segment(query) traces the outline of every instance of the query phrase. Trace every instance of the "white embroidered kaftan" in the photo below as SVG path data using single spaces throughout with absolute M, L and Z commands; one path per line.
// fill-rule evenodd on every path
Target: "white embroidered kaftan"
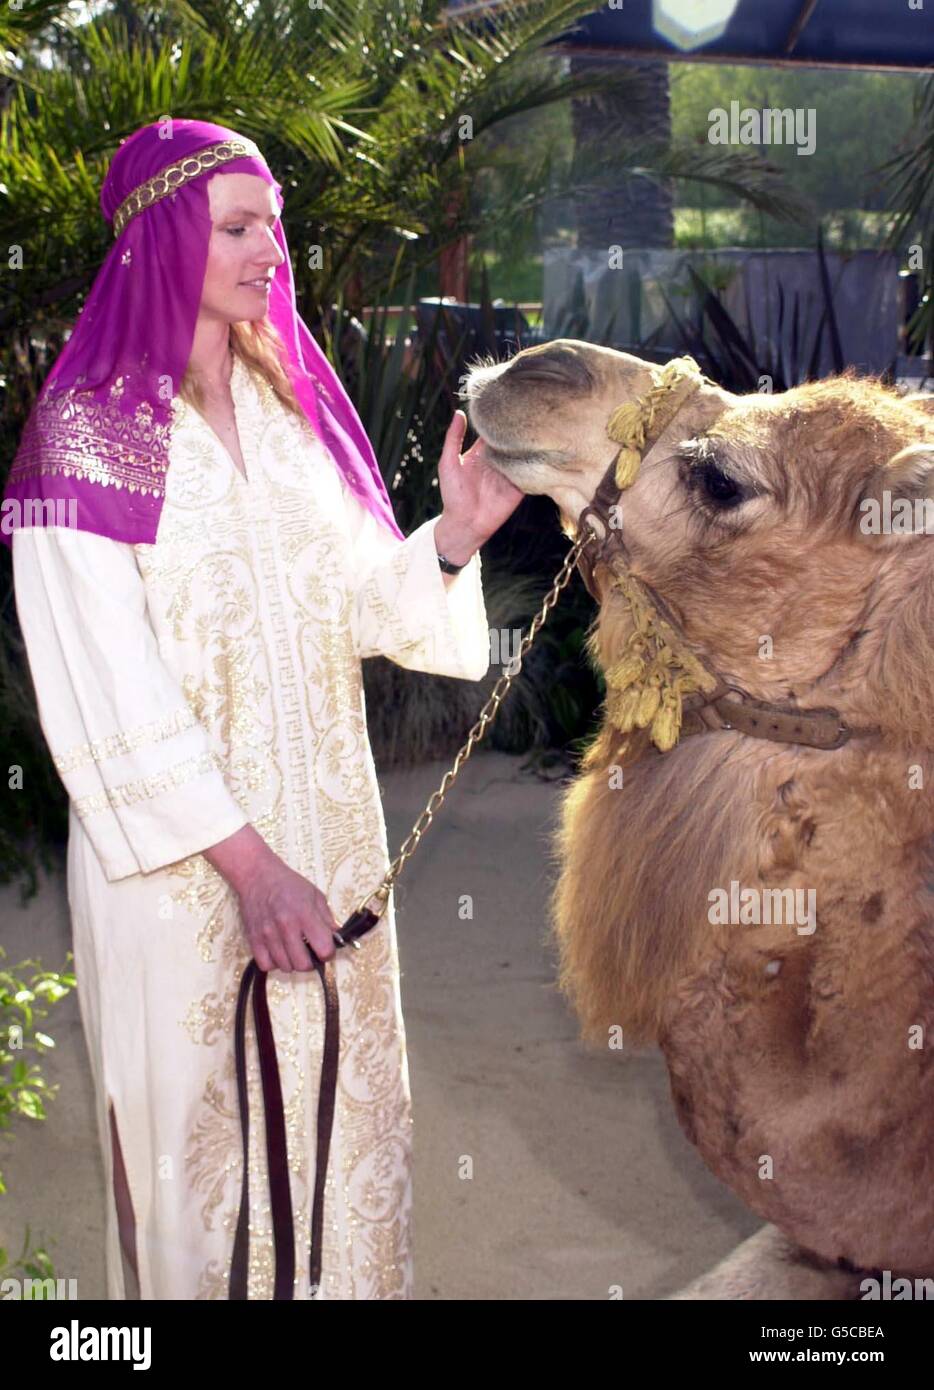
M 283 860 L 322 889 L 339 923 L 380 883 L 390 856 L 366 725 L 360 659 L 380 653 L 409 668 L 478 681 L 488 670 L 489 645 L 478 555 L 447 588 L 436 560 L 433 518 L 400 542 L 366 510 L 308 424 L 284 409 L 264 378 L 235 358 L 231 383 L 246 479 L 203 417 L 176 397 L 164 503 L 155 544 L 129 545 L 73 529 L 36 527 L 13 532 L 16 601 L 45 733 L 70 798 L 68 882 L 80 1008 L 92 1064 L 108 1198 L 106 1245 L 109 1298 L 126 1297 L 114 1197 L 108 1106 L 113 1105 L 134 1210 L 141 1297 L 145 1299 L 225 1299 L 240 1195 L 242 1164 L 232 1026 L 239 981 L 250 954 L 233 891 L 200 853 L 250 822 Z M 338 951 L 336 969 L 341 1015 L 341 1057 L 325 1206 L 321 1299 L 410 1297 L 410 1102 L 392 901 L 359 950 Z M 296 1245 L 295 1299 L 309 1299 L 308 1258 L 324 1004 L 318 975 L 275 971 L 268 975 L 268 995 L 282 1078 Z M 250 1110 L 250 1299 L 272 1297 L 273 1259 L 261 1092 L 251 1011 L 247 1039 Z

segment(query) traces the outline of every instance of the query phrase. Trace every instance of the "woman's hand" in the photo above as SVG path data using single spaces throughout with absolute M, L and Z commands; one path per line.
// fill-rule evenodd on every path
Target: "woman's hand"
M 239 896 L 242 924 L 259 970 L 308 971 L 314 967 L 306 942 L 321 960 L 330 959 L 337 951 L 331 934 L 339 928 L 324 895 L 316 886 L 279 859 L 264 868 L 245 885 Z
M 307 971 L 315 968 L 306 941 L 321 961 L 337 953 L 331 932 L 340 929 L 325 896 L 314 884 L 292 869 L 271 849 L 251 825 L 246 825 L 225 840 L 203 852 L 204 856 L 230 884 L 238 895 L 241 919 L 255 962 L 260 970 Z
M 492 535 L 514 511 L 525 494 L 483 461 L 483 441 L 478 439 L 467 453 L 460 455 L 460 449 L 467 427 L 467 417 L 463 411 L 457 409 L 448 428 L 438 470 L 444 512 L 435 532 L 440 548 L 454 563 L 461 563 L 462 554 L 468 557 Z

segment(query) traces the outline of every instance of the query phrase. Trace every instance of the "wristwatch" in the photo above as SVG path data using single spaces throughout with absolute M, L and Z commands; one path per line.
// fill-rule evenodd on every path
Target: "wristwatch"
M 450 574 L 456 574 L 465 568 L 465 564 L 456 564 L 448 559 L 443 554 L 438 554 L 438 560 L 441 570 Z

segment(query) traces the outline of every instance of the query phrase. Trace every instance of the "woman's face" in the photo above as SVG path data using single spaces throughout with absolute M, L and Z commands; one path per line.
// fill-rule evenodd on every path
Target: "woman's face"
M 274 187 L 258 176 L 243 172 L 211 177 L 208 186 L 209 205 L 213 224 L 202 291 L 201 315 L 229 323 L 262 318 L 267 312 L 272 274 L 285 258 L 275 239 L 274 229 L 279 217 L 278 204 Z

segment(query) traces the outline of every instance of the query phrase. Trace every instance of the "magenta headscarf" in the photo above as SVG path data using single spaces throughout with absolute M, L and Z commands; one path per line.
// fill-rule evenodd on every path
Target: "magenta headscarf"
M 122 142 L 113 157 L 99 197 L 103 214 L 110 223 L 127 197 L 165 170 L 170 193 L 151 201 L 153 189 L 140 191 L 138 210 L 120 228 L 67 341 L 47 377 L 28 420 L 7 481 L 0 518 L 0 537 L 11 546 L 13 529 L 24 524 L 67 524 L 127 543 L 154 543 L 164 497 L 174 397 L 187 367 L 201 298 L 211 227 L 207 183 L 214 174 L 253 173 L 274 186 L 281 211 L 282 191 L 253 142 L 222 126 L 196 120 L 168 119 L 141 128 Z M 364 506 L 402 539 L 373 450 L 347 392 L 296 310 L 292 267 L 281 218 L 274 233 L 285 258 L 275 270 L 266 314 L 285 344 L 284 365 L 304 414 Z M 207 168 L 190 160 L 196 153 Z

